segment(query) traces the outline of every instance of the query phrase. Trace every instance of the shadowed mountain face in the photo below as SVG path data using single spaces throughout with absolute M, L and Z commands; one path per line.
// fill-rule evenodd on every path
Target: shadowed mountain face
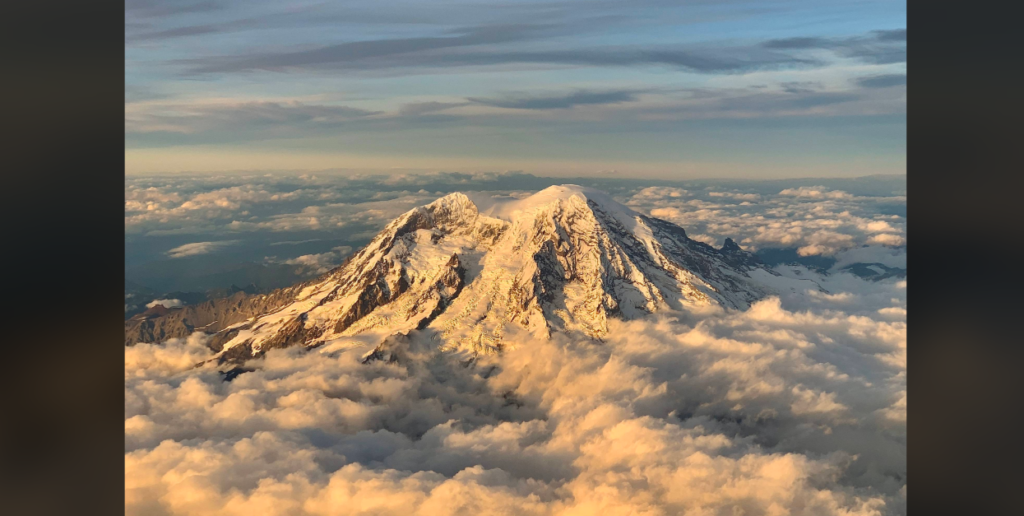
M 774 292 L 782 279 L 760 267 L 760 262 L 729 239 L 721 250 L 688 238 L 682 227 L 636 213 L 597 190 L 568 185 L 548 188 L 525 199 L 491 207 L 483 214 L 467 196 L 457 192 L 403 214 L 339 267 L 319 278 L 265 295 L 240 294 L 183 308 L 139 314 L 126 322 L 126 345 L 185 336 L 197 330 L 215 334 L 211 344 L 223 360 L 245 360 L 273 348 L 297 345 L 342 347 L 366 346 L 373 354 L 388 337 L 419 332 L 435 340 L 439 348 L 476 354 L 500 351 L 511 332 L 545 339 L 553 330 L 599 338 L 606 334 L 608 317 L 631 319 L 662 310 L 745 309 L 752 302 Z

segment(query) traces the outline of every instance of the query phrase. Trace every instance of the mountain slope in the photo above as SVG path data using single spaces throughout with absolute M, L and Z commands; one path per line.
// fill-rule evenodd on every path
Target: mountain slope
M 572 185 L 550 187 L 523 200 L 492 206 L 485 214 L 463 193 L 452 194 L 399 216 L 343 265 L 317 279 L 267 295 L 235 300 L 229 309 L 206 308 L 211 313 L 189 324 L 218 333 L 213 341 L 223 360 L 241 360 L 275 348 L 295 345 L 366 346 L 372 349 L 392 335 L 418 331 L 434 339 L 440 348 L 478 353 L 498 351 L 509 342 L 508 333 L 524 333 L 540 339 L 556 331 L 582 334 L 595 339 L 606 335 L 609 317 L 630 319 L 661 310 L 700 310 L 714 306 L 741 310 L 774 290 L 755 278 L 773 274 L 760 268 L 758 260 L 728 239 L 721 250 L 688 238 L 682 227 L 636 213 L 600 192 Z M 149 324 L 160 328 L 160 321 L 175 314 L 154 316 Z M 126 342 L 143 338 L 137 330 Z M 177 335 L 161 326 L 162 335 Z

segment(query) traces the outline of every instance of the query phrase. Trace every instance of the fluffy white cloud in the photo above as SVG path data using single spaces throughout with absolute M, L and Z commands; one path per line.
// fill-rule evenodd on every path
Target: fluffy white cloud
M 828 230 L 818 230 L 808 235 L 804 240 L 809 244 L 799 248 L 797 252 L 802 256 L 819 255 L 831 255 L 843 249 L 848 248 L 854 245 L 854 240 L 853 236 L 846 234 Z
M 263 231 L 326 230 L 343 226 L 348 222 L 374 221 L 373 210 L 386 222 L 403 211 L 449 193 L 454 185 L 465 185 L 471 190 L 486 182 L 507 182 L 508 174 L 477 174 L 439 173 L 368 175 L 334 173 L 321 176 L 305 174 L 179 176 L 125 178 L 125 230 L 127 234 L 163 235 L 168 234 L 203 234 L 245 231 Z M 445 190 L 425 189 L 429 185 L 444 185 Z
M 637 321 L 612 321 L 609 337 L 600 343 L 556 334 L 549 340 L 526 340 L 500 355 L 479 357 L 467 367 L 462 356 L 438 353 L 428 337 L 399 346 L 399 363 L 361 362 L 363 347 L 333 351 L 283 349 L 249 364 L 254 369 L 226 383 L 213 365 L 193 366 L 211 355 L 200 334 L 159 345 L 140 344 L 125 350 L 126 514 L 557 514 L 900 514 L 905 511 L 906 373 L 905 281 L 866 282 L 846 273 L 823 277 L 803 268 L 779 272 L 815 278 L 830 292 L 798 292 L 763 300 L 744 312 L 722 312 L 708 316 L 668 313 Z
M 183 306 L 184 303 L 179 299 L 157 299 L 150 302 L 145 305 L 148 308 L 152 308 L 158 305 L 160 305 L 166 308 L 174 308 Z
M 750 201 L 755 202 L 761 199 L 761 195 L 754 193 L 726 192 L 721 192 L 713 191 L 706 194 L 710 197 L 728 198 L 743 201 Z
M 176 247 L 167 251 L 167 255 L 172 258 L 181 258 L 185 257 L 212 253 L 220 249 L 237 243 L 237 241 L 209 241 L 207 242 L 198 242 L 186 244 Z
M 343 258 L 352 252 L 352 246 L 337 246 L 330 251 L 322 253 L 302 255 L 294 258 L 279 260 L 275 257 L 267 257 L 265 260 L 270 263 L 279 263 L 288 265 L 299 266 L 299 274 L 320 274 L 326 272 L 340 264 Z
M 356 203 L 329 203 L 322 205 L 307 206 L 296 212 L 279 213 L 254 220 L 241 220 L 234 218 L 220 229 L 232 232 L 264 231 L 279 232 L 306 231 L 316 231 L 336 229 L 352 223 L 369 224 L 382 227 L 388 222 L 408 210 L 427 203 L 442 195 L 427 194 L 427 196 L 415 195 L 405 195 L 385 201 L 367 201 Z
M 854 196 L 846 192 L 819 187 L 805 187 L 785 189 L 775 195 L 736 191 L 707 190 L 701 193 L 703 198 L 672 196 L 674 189 L 665 187 L 648 187 L 638 191 L 624 201 L 635 209 L 680 225 L 694 238 L 707 243 L 719 243 L 729 236 L 750 250 L 772 247 L 779 248 L 795 248 L 801 256 L 833 255 L 864 245 L 899 246 L 905 244 L 905 219 L 896 215 L 879 215 L 879 204 L 898 204 L 904 202 L 900 197 L 879 198 Z
M 137 185 L 130 182 L 126 184 L 125 199 L 125 228 L 128 233 L 157 230 L 171 226 L 184 233 L 210 232 L 213 228 L 212 221 L 234 214 L 250 214 L 246 210 L 261 204 L 285 204 L 306 199 L 317 199 L 320 195 L 316 191 L 301 189 L 276 192 L 266 184 L 243 184 L 217 188 L 225 179 L 215 177 L 204 180 L 196 180 L 152 186 Z
M 904 244 L 905 240 L 903 237 L 895 234 L 885 233 L 886 234 L 873 235 L 868 239 L 868 243 L 873 244 L 896 246 Z
M 788 196 L 801 198 L 820 199 L 850 199 L 854 197 L 850 194 L 840 190 L 831 190 L 822 186 L 816 186 L 808 187 L 804 187 L 785 189 L 778 193 L 782 196 Z
M 654 201 L 670 199 L 682 199 L 691 195 L 689 191 L 684 189 L 671 187 L 648 187 L 640 190 L 632 196 L 636 200 Z
M 709 235 L 701 234 L 691 234 L 687 236 L 691 239 L 705 243 L 716 247 L 720 245 L 718 241 L 715 237 Z

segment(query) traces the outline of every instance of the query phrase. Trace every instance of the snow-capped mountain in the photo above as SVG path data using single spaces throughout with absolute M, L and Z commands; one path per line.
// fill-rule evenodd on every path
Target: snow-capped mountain
M 661 310 L 699 311 L 715 305 L 738 310 L 778 289 L 777 275 L 762 268 L 758 260 L 728 239 L 720 250 L 688 238 L 682 227 L 632 211 L 599 191 L 573 185 L 553 186 L 524 199 L 493 205 L 483 212 L 464 194 L 454 193 L 407 212 L 386 226 L 370 243 L 337 268 L 315 280 L 267 295 L 235 300 L 229 307 L 192 308 L 191 320 L 188 312 L 161 314 L 159 318 L 176 317 L 177 324 L 216 333 L 211 343 L 224 359 L 244 359 L 274 348 L 294 345 L 344 347 L 360 345 L 372 350 L 390 336 L 417 331 L 435 340 L 441 349 L 486 353 L 501 350 L 512 333 L 544 338 L 555 331 L 600 338 L 607 333 L 609 317 L 630 319 Z M 174 333 L 165 321 L 141 318 L 126 336 L 127 343 Z

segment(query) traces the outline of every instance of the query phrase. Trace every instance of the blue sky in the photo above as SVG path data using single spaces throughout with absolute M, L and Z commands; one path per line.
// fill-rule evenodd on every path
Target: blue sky
M 673 179 L 727 177 L 834 177 L 905 172 L 906 54 L 905 3 L 887 1 L 530 1 L 309 2 L 128 0 L 126 4 L 125 87 L 126 173 L 305 170 L 497 172 L 515 170 L 550 176 L 643 177 Z

